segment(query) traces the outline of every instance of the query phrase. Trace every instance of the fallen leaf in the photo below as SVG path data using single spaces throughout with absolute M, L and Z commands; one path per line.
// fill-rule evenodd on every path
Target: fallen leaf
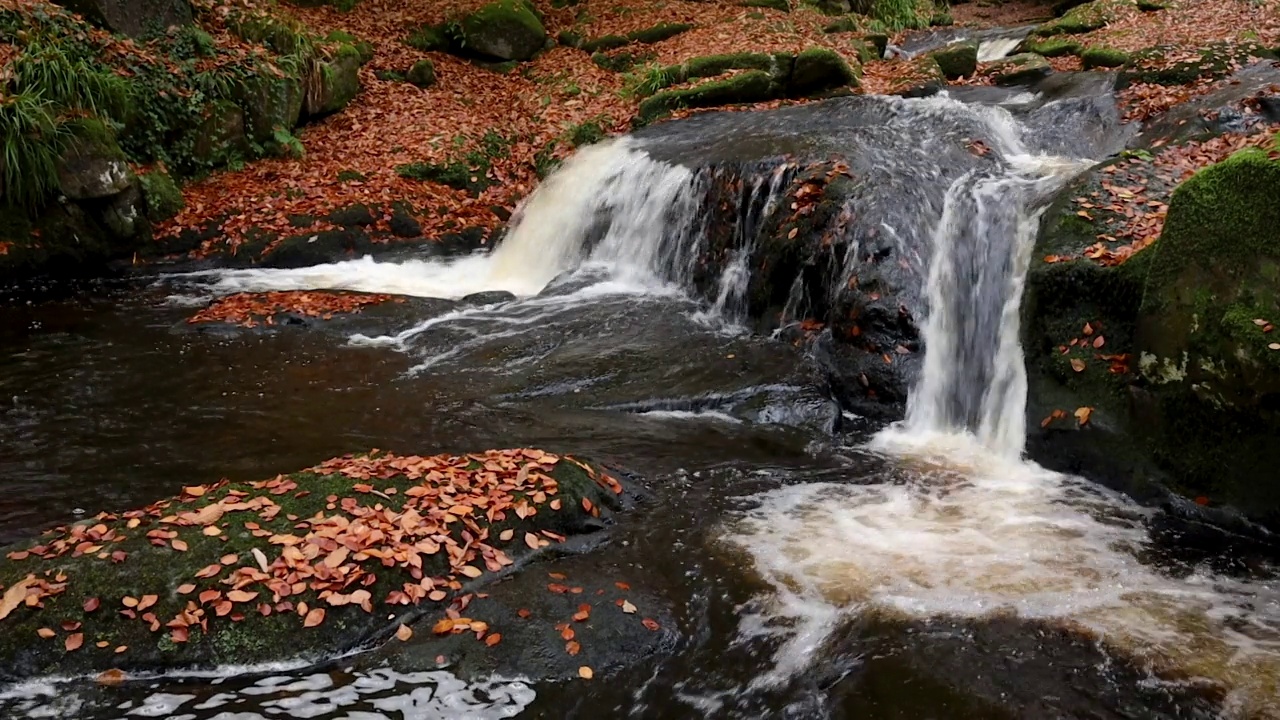
M 183 594 L 181 595 L 189 594 L 196 589 L 196 585 L 190 583 L 186 583 L 181 585 L 176 589 L 178 594 Z
M 186 552 L 189 548 L 188 544 L 184 541 L 179 539 L 176 539 L 172 541 L 171 545 L 173 549 L 180 552 Z
M 82 605 L 83 610 L 87 613 L 95 612 L 100 606 L 100 600 L 96 597 L 92 597 L 86 599 Z
M 642 619 L 642 624 L 651 631 L 655 631 L 659 630 L 660 626 L 656 621 L 649 618 Z
M 35 576 L 29 575 L 27 577 L 15 583 L 7 589 L 4 595 L 0 600 L 0 620 L 4 619 L 16 608 L 25 601 L 27 589 L 36 582 Z
M 50 639 L 56 635 L 56 631 L 50 628 L 41 628 L 37 630 L 37 635 L 44 639 Z
M 116 686 L 121 684 L 126 680 L 126 676 L 124 672 L 118 669 L 111 669 L 103 672 L 98 675 L 95 680 L 98 684 L 106 686 Z
M 68 636 L 64 642 L 64 646 L 67 652 L 71 652 L 79 649 L 83 645 L 84 639 L 84 635 L 81 633 L 75 633 Z
M 323 622 L 325 615 L 325 610 L 322 608 L 316 608 L 309 611 L 305 616 L 303 625 L 306 628 L 314 627 L 319 625 Z
M 622 609 L 624 613 L 633 614 L 637 612 L 637 607 L 629 601 L 624 601 L 622 605 Z
M 581 678 L 589 680 L 593 678 L 594 674 L 592 670 L 589 666 L 583 666 L 579 668 L 578 673 Z
M 407 641 L 414 635 L 412 630 L 408 625 L 401 624 L 394 635 L 401 641 Z
M 527 532 L 524 537 L 526 545 L 532 549 L 538 549 L 540 541 L 537 535 L 531 532 Z
M 517 611 L 517 614 L 520 618 L 525 619 L 529 618 L 531 615 L 531 610 L 524 608 L 522 608 Z
M 1073 358 L 1070 360 L 1070 364 L 1074 371 L 1078 373 L 1085 371 L 1086 365 L 1084 361 L 1078 358 Z
M 576 656 L 580 651 L 580 643 L 576 641 L 568 641 L 565 646 L 566 652 L 571 656 Z
M 1080 407 L 1073 413 L 1078 420 L 1080 426 L 1084 426 L 1089 422 L 1093 409 L 1090 407 Z
M 487 646 L 492 647 L 496 645 L 501 642 L 502 636 L 500 633 L 494 633 L 487 636 L 484 641 Z

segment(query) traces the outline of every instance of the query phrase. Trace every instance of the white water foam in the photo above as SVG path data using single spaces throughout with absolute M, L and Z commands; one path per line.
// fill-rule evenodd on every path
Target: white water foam
M 332 717 L 367 720 L 401 718 L 452 720 L 461 717 L 485 720 L 515 717 L 537 697 L 527 680 L 494 678 L 469 683 L 444 670 L 401 673 L 387 668 L 345 671 L 339 683 L 331 673 L 269 674 L 244 687 L 230 688 L 212 695 L 181 692 L 178 681 L 195 678 L 212 679 L 215 685 L 248 673 L 281 672 L 285 666 L 267 666 L 231 666 L 195 673 L 178 673 L 134 679 L 129 682 L 146 684 L 157 689 L 138 701 L 126 701 L 114 707 L 119 720 L 156 717 L 174 720 L 201 717 L 211 720 L 264 720 L 275 717 L 309 718 Z M 85 681 L 81 678 L 48 678 L 15 686 L 0 693 L 0 707 L 14 718 L 77 717 L 89 704 L 75 692 L 67 692 L 69 683 Z
M 761 614 L 743 620 L 742 636 L 781 636 L 773 672 L 758 679 L 757 685 L 777 684 L 807 669 L 832 632 L 849 618 L 868 613 L 918 620 L 941 616 L 979 618 L 998 612 L 1063 623 L 1095 633 L 1111 649 L 1163 676 L 1208 679 L 1228 692 L 1227 709 L 1233 718 L 1280 717 L 1280 590 L 1263 582 L 1244 583 L 1203 572 L 1171 578 L 1139 562 L 1138 554 L 1147 541 L 1145 508 L 1081 479 L 1050 472 L 1022 460 L 1026 383 L 1019 337 L 1019 304 L 1042 199 L 1088 165 L 1087 161 L 1029 156 L 1021 144 L 1017 123 L 1003 110 L 987 109 L 990 135 L 1006 169 L 999 175 L 968 174 L 951 187 L 935 232 L 926 289 L 930 311 L 923 328 L 926 350 L 923 372 L 909 399 L 907 420 L 878 434 L 869 449 L 890 458 L 893 474 L 875 485 L 819 483 L 786 487 L 753 498 L 759 504 L 726 529 L 728 542 L 746 549 L 774 591 Z M 947 111 L 945 98 L 933 109 Z
M 1022 37 L 1009 37 L 1007 38 L 998 38 L 982 41 L 978 47 L 978 62 L 989 62 L 1003 58 L 1009 55 L 1022 41 Z
M 581 149 L 556 172 L 549 176 L 515 213 L 510 234 L 495 251 L 449 260 L 413 260 L 385 263 L 368 258 L 294 269 L 252 269 L 204 271 L 181 276 L 206 283 L 215 294 L 280 290 L 346 290 L 453 299 L 484 291 L 507 291 L 521 298 L 536 295 L 558 276 L 587 263 L 607 270 L 608 278 L 626 287 L 649 289 L 665 283 L 674 263 L 692 262 L 671 245 L 687 237 L 697 199 L 692 191 L 693 174 L 683 167 L 656 162 L 625 137 Z

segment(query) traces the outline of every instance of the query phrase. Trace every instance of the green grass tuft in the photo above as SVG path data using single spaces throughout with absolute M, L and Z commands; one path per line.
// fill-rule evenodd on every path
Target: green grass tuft
M 53 104 L 36 93 L 24 93 L 7 98 L 0 105 L 0 166 L 3 170 L 4 199 L 8 205 L 36 208 L 48 199 L 58 188 L 58 163 L 69 136 L 67 128 L 58 118 Z

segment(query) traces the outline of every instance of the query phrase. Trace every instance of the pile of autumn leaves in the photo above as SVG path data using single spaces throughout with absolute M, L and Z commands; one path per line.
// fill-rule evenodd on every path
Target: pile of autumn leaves
M 260 325 L 274 325 L 278 315 L 286 313 L 328 320 L 339 314 L 359 313 L 364 307 L 389 302 L 404 302 L 403 298 L 385 294 L 375 294 L 307 291 L 272 291 L 260 293 L 238 293 L 220 298 L 188 319 L 188 323 L 222 322 L 250 328 Z
M 499 544 L 517 543 L 537 550 L 566 538 L 546 529 L 517 536 L 510 527 L 490 537 L 490 526 L 514 516 L 523 520 L 541 513 L 578 509 L 565 507 L 552 471 L 560 462 L 576 464 L 599 486 L 617 495 L 623 491 L 617 480 L 574 459 L 529 448 L 459 456 L 403 456 L 380 454 L 334 458 L 309 471 L 322 476 L 340 475 L 352 481 L 349 497 L 326 496 L 324 510 L 304 519 L 287 513 L 275 498 L 301 498 L 311 493 L 290 476 L 234 486 L 224 480 L 216 484 L 185 487 L 181 497 L 117 515 L 104 513 L 93 523 L 54 530 L 52 540 L 6 555 L 12 562 L 69 557 L 116 564 L 128 562 L 128 553 L 111 547 L 140 532 L 151 545 L 184 554 L 190 547 L 180 536 L 195 531 L 212 538 L 244 530 L 262 542 L 247 553 L 228 553 L 194 573 L 193 580 L 206 581 L 201 592 L 194 581 L 179 585 L 180 609 L 162 617 L 155 612 L 162 596 L 167 600 L 176 589 L 156 588 L 157 594 L 121 597 L 119 608 L 111 608 L 98 596 L 83 599 L 86 618 L 102 609 L 146 624 L 153 634 L 165 630 L 172 643 L 186 643 L 195 627 L 206 633 L 215 617 L 238 623 L 251 614 L 295 613 L 305 629 L 323 624 L 327 608 L 353 605 L 373 614 L 375 604 L 410 605 L 456 597 L 446 616 L 435 628 L 437 633 L 471 632 L 492 646 L 501 639 L 482 622 L 461 618 L 471 595 L 457 595 L 465 581 L 510 566 L 513 562 Z M 75 584 L 74 570 L 31 573 L 5 590 L 0 601 L 0 621 L 22 607 L 35 609 Z M 380 598 L 371 593 L 382 567 L 411 578 Z M 63 643 L 69 653 L 85 642 L 79 621 L 65 621 Z M 445 559 L 441 573 L 430 575 L 423 561 Z M 583 496 L 580 511 L 597 517 L 601 510 Z M 51 627 L 39 629 L 38 636 L 51 640 L 58 632 Z M 402 625 L 397 636 L 407 640 L 412 630 Z

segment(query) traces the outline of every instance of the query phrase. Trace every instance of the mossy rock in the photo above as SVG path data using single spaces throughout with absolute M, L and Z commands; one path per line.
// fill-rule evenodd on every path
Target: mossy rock
M 332 57 L 318 64 L 314 70 L 318 75 L 307 82 L 308 91 L 304 99 L 304 113 L 312 118 L 334 113 L 345 107 L 360 91 L 359 75 L 360 59 L 359 52 L 352 45 L 342 45 Z
M 251 150 L 246 132 L 244 110 L 233 102 L 225 100 L 214 102 L 206 108 L 200 122 L 190 133 L 191 157 L 196 166 L 207 168 L 224 165 L 234 160 L 242 160 L 250 156 Z
M 290 130 L 298 125 L 303 106 L 303 88 L 300 80 L 290 76 L 281 77 L 265 71 L 251 75 L 240 82 L 233 97 L 245 112 L 244 124 L 247 134 L 255 143 L 264 144 L 271 142 L 278 129 Z
M 823 27 L 823 32 L 830 34 L 857 32 L 864 30 L 869 20 L 864 16 L 853 14 L 847 14 L 836 19 Z
M 528 60 L 544 47 L 546 40 L 546 32 L 542 23 L 527 4 L 518 0 L 499 0 L 488 4 L 461 20 L 461 37 L 466 51 L 502 60 Z
M 146 206 L 148 219 L 153 223 L 160 223 L 173 217 L 181 211 L 185 204 L 181 190 L 169 174 L 161 170 L 153 170 L 139 175 L 140 186 Z
M 1062 16 L 1039 26 L 1032 32 L 1035 36 L 1047 36 L 1063 34 L 1082 34 L 1097 30 L 1118 19 L 1123 11 L 1134 6 L 1133 0 L 1095 0 L 1072 8 Z
M 667 72 L 673 79 L 673 83 L 685 82 L 690 79 L 712 77 L 734 70 L 759 70 L 767 72 L 777 78 L 785 79 L 791 72 L 794 61 L 794 56 L 778 56 L 762 53 L 742 52 L 701 56 L 690 59 L 680 66 L 668 68 Z
M 188 0 L 62 0 L 59 4 L 116 33 L 136 37 L 161 32 L 172 26 L 190 25 L 194 16 Z
M 1139 425 L 1148 431 L 1161 464 L 1187 494 L 1233 505 L 1255 518 L 1276 525 L 1280 520 L 1280 477 L 1275 470 L 1274 439 L 1280 435 L 1280 348 L 1280 333 L 1267 331 L 1280 316 L 1280 245 L 1276 231 L 1280 224 L 1280 163 L 1262 150 L 1249 149 L 1196 173 L 1174 191 L 1161 237 L 1149 251 L 1152 255 L 1138 326 L 1139 366 L 1150 392 L 1138 411 Z
M 788 81 L 787 94 L 792 97 L 805 97 L 845 87 L 856 87 L 858 83 L 856 74 L 846 61 L 838 53 L 826 48 L 810 48 L 797 55 Z
M 807 5 L 822 14 L 830 16 L 837 16 L 849 13 L 854 9 L 849 0 L 800 0 L 802 4 Z
M 573 536 L 599 531 L 621 506 L 621 484 L 593 466 L 538 451 L 513 450 L 459 456 L 401 457 L 386 454 L 338 458 L 306 471 L 262 481 L 188 486 L 181 495 L 130 512 L 110 512 L 8 548 L 0 565 L 0 583 L 6 592 L 38 596 L 39 604 L 18 606 L 0 620 L 0 679 L 9 680 L 41 674 L 81 674 L 116 668 L 132 673 L 190 667 L 324 658 L 382 641 L 400 625 L 428 615 L 434 623 L 449 600 L 501 577 L 529 558 Z
M 1136 4 L 1139 10 L 1146 12 L 1154 12 L 1164 10 L 1168 8 L 1170 4 L 1154 0 L 1137 0 Z
M 977 69 L 979 43 L 972 41 L 964 41 L 949 45 L 930 54 L 946 77 L 953 80 L 963 77 L 971 77 Z
M 453 188 L 470 192 L 477 195 L 489 187 L 490 183 L 484 168 L 473 167 L 462 162 L 436 163 L 418 163 L 401 164 L 395 168 L 397 175 L 409 179 L 439 183 Z
M 1129 62 L 1129 57 L 1127 53 L 1116 49 L 1104 47 L 1090 47 L 1080 54 L 1083 68 L 1087 70 L 1097 68 L 1118 68 Z
M 1042 79 L 1052 73 L 1052 68 L 1046 59 L 1039 55 L 1032 53 L 1022 53 L 990 63 L 985 70 L 997 85 L 1013 85 L 1028 84 Z
M 133 185 L 135 178 L 124 153 L 117 142 L 113 133 L 99 120 L 82 120 L 76 124 L 74 134 L 68 142 L 57 164 L 58 187 L 61 193 L 72 200 L 90 200 L 117 195 Z
M 1170 64 L 1163 62 L 1164 56 L 1170 52 L 1178 52 L 1177 48 L 1162 45 L 1145 49 L 1132 54 L 1128 66 L 1122 74 L 1125 82 L 1141 82 L 1171 85 L 1189 84 L 1203 78 L 1214 79 L 1223 77 L 1257 59 L 1277 59 L 1277 54 L 1256 42 L 1249 41 L 1241 43 L 1215 42 L 1201 48 L 1194 59 L 1186 59 Z
M 677 109 L 684 108 L 702 108 L 741 103 L 749 103 L 766 101 L 779 96 L 781 91 L 774 77 L 765 71 L 751 70 L 731 77 L 708 82 L 689 88 L 661 92 L 641 102 L 636 119 L 637 126 L 647 124 Z
M 410 83 L 420 88 L 426 88 L 435 84 L 436 80 L 435 68 L 432 62 L 428 59 L 423 59 L 414 63 L 410 68 L 405 75 L 405 79 Z
M 589 53 L 606 52 L 620 48 L 633 43 L 651 44 L 665 40 L 693 29 L 695 25 L 684 23 L 660 23 L 660 24 L 622 35 L 611 34 L 590 40 L 578 42 L 577 47 Z
M 737 5 L 742 7 L 763 8 L 777 10 L 788 14 L 792 8 L 789 0 L 738 0 Z
M 325 36 L 325 40 L 341 44 L 348 44 L 355 48 L 359 55 L 361 64 L 367 64 L 375 57 L 376 51 L 372 44 L 366 41 L 362 41 L 350 33 L 345 31 L 338 30 L 330 32 Z
M 428 52 L 435 51 L 445 52 L 451 49 L 451 42 L 443 24 L 422 26 L 404 39 L 405 44 L 416 49 Z
M 1028 38 L 1021 47 L 1022 52 L 1034 53 L 1046 58 L 1066 56 L 1079 54 L 1083 49 L 1083 45 L 1076 41 L 1063 37 L 1051 37 L 1044 39 Z
M 908 67 L 906 71 L 895 73 L 890 93 L 907 97 L 924 97 L 935 93 L 946 85 L 946 78 L 937 62 L 930 56 L 924 55 L 905 61 Z

